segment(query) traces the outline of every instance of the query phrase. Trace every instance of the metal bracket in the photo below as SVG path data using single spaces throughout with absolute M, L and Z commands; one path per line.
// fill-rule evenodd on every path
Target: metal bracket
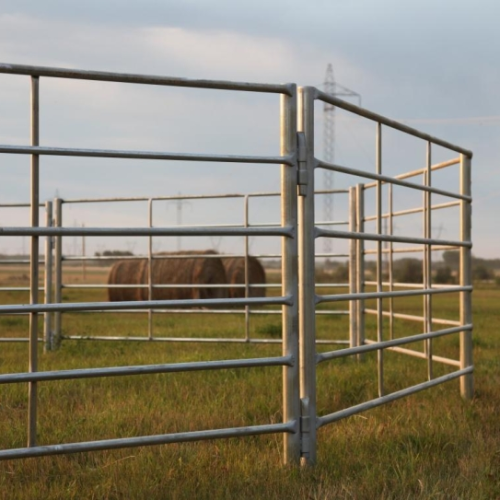
M 298 192 L 299 196 L 306 196 L 307 192 L 308 179 L 307 160 L 307 147 L 306 140 L 304 132 L 297 132 L 298 165 L 298 176 L 297 180 L 298 188 Z

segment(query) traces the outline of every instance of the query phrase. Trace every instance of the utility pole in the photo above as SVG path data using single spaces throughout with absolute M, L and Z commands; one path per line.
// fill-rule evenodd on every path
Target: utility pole
M 335 106 L 328 103 L 324 103 L 324 131 L 323 135 L 324 149 L 324 160 L 328 163 L 334 163 L 335 154 Z M 359 106 L 361 106 L 361 95 L 337 83 L 334 78 L 333 67 L 330 62 L 327 67 L 324 84 L 324 92 L 336 97 L 357 97 Z M 333 194 L 324 194 L 323 218 L 325 222 L 329 222 L 333 221 L 334 212 L 333 207 Z M 324 189 L 328 191 L 333 190 L 335 186 L 334 179 L 334 172 L 329 170 L 324 170 Z M 324 238 L 324 252 L 328 254 L 332 253 L 333 243 L 331 238 Z

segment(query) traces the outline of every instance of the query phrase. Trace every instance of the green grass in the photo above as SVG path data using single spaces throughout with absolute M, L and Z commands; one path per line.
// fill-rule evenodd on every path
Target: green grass
M 0 499 L 96 498 L 101 499 L 185 499 L 241 498 L 360 499 L 489 499 L 500 498 L 500 340 L 497 334 L 500 324 L 500 289 L 483 287 L 474 291 L 475 400 L 462 401 L 457 380 L 325 427 L 318 431 L 318 463 L 315 468 L 303 469 L 282 466 L 282 436 L 276 435 L 108 451 L 0 462 Z M 38 445 L 277 422 L 281 422 L 281 368 L 257 368 L 251 369 L 153 375 L 39 383 Z M 39 370 L 44 370 L 253 357 L 280 355 L 280 345 L 102 342 L 64 341 L 59 351 L 43 354 L 40 345 Z M 330 413 L 376 396 L 377 387 L 375 354 L 368 354 L 363 363 L 343 359 L 318 366 L 318 413 Z M 244 316 L 194 315 L 154 315 L 155 335 L 243 336 Z M 27 388 L 25 384 L 0 385 L 0 449 L 26 446 Z M 146 315 L 68 314 L 63 320 L 65 334 L 146 335 Z M 426 380 L 426 361 L 386 351 L 385 358 L 385 382 L 389 392 Z M 0 344 L 0 373 L 27 371 L 28 344 Z M 348 323 L 344 316 L 319 316 L 318 337 L 347 339 Z M 279 316 L 252 317 L 252 336 L 274 337 L 280 325 Z M 7 315 L 0 319 L 0 336 L 26 335 L 27 319 Z M 457 318 L 456 300 L 441 296 L 433 301 L 434 312 L 443 318 Z M 456 336 L 434 342 L 434 353 L 457 358 L 459 344 Z M 398 312 L 421 315 L 422 299 L 411 298 L 394 302 Z M 396 321 L 395 336 L 423 331 L 418 323 Z M 67 290 L 69 300 L 99 300 L 103 293 Z M 375 337 L 375 318 L 367 319 L 367 336 Z M 436 365 L 436 375 L 447 373 L 451 368 Z M 5 303 L 19 299 L 5 297 Z

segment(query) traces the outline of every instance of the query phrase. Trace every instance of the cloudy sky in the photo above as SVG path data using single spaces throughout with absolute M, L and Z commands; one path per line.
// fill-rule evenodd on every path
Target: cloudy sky
M 363 106 L 473 151 L 474 254 L 484 257 L 499 257 L 496 214 L 500 208 L 500 177 L 497 170 L 500 147 L 500 32 L 498 28 L 500 4 L 492 0 L 462 1 L 335 0 L 234 2 L 226 0 L 140 1 L 0 0 L 0 62 L 161 75 L 320 86 L 328 63 L 332 63 L 337 82 L 361 94 Z M 45 79 L 41 83 L 41 145 L 218 153 L 278 154 L 279 135 L 278 100 L 276 96 L 157 88 Z M 42 199 L 117 196 L 138 196 L 265 191 L 278 189 L 279 179 L 277 168 L 196 164 L 176 164 L 168 168 L 158 163 L 42 158 L 41 191 Z M 0 74 L 0 143 L 7 144 L 29 144 L 29 78 Z M 372 125 L 349 115 L 337 114 L 335 159 L 340 163 L 373 170 L 374 142 Z M 0 166 L 2 203 L 29 200 L 28 158 L 4 155 Z M 425 152 L 420 145 L 407 145 L 404 138 L 388 135 L 387 163 L 402 171 L 424 166 Z M 184 223 L 240 222 L 241 206 L 214 207 L 192 203 L 183 207 Z M 96 225 L 106 211 L 102 205 L 73 207 L 64 220 L 70 225 Z M 144 225 L 147 209 L 125 206 L 109 216 L 109 225 Z M 437 216 L 433 225 L 434 234 L 453 239 L 458 231 L 449 218 Z M 157 209 L 157 224 L 176 224 L 176 205 L 165 203 Z M 0 210 L 0 225 L 22 224 L 27 214 L 4 208 Z M 261 221 L 263 207 L 277 221 L 276 205 L 265 202 L 255 209 L 255 222 Z M 0 251 L 17 251 L 22 243 L 1 241 Z M 321 150 L 321 110 L 318 106 L 318 146 Z M 350 182 L 336 175 L 336 184 L 342 188 Z M 411 222 L 415 234 L 422 230 L 420 221 Z M 136 244 L 128 240 L 122 243 L 132 248 Z M 88 244 L 95 251 L 101 243 Z M 444 152 L 436 151 L 437 161 Z M 444 186 L 452 181 L 443 177 Z

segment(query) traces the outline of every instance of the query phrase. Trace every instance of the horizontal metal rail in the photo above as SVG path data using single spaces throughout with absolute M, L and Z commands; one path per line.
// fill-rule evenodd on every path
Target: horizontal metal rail
M 404 179 L 413 177 L 423 175 L 427 172 L 427 168 L 422 168 L 424 169 L 420 169 L 393 176 L 393 178 L 400 179 Z M 455 165 L 460 163 L 460 158 L 457 158 L 436 164 L 435 164 L 430 167 L 431 171 L 442 169 L 450 166 Z M 368 183 L 364 185 L 364 189 L 369 189 L 377 186 L 377 183 Z
M 0 208 L 31 208 L 31 204 L 29 203 L 0 203 Z M 38 204 L 39 208 L 41 209 L 45 208 L 45 202 L 44 204 L 43 202 Z
M 0 305 L 0 314 L 5 313 L 33 313 L 56 312 L 99 311 L 115 311 L 127 309 L 152 309 L 164 307 L 209 307 L 238 305 L 242 306 L 247 305 L 292 305 L 292 296 L 283 296 L 279 297 L 265 298 L 261 297 L 229 299 L 206 299 L 172 300 L 136 301 L 124 302 L 91 302 L 43 304 L 5 305 Z
M 192 289 L 204 288 L 205 289 L 217 289 L 221 288 L 232 289 L 244 289 L 247 285 L 243 284 L 208 284 L 201 283 L 197 284 L 151 284 L 151 288 L 158 289 L 175 289 L 179 288 Z M 62 284 L 61 288 L 68 289 L 148 289 L 150 284 Z M 256 289 L 259 288 L 280 288 L 283 286 L 278 283 L 249 283 L 248 287 Z M 316 288 L 347 288 L 350 284 L 340 283 L 316 283 Z M 14 288 L 6 290 L 0 287 L 0 291 L 13 291 L 20 290 L 20 288 Z M 23 289 L 21 289 L 28 292 L 29 288 Z M 43 291 L 43 288 L 38 289 Z
M 29 287 L 0 287 L 0 292 L 28 292 L 32 289 Z M 38 290 L 43 292 L 44 290 L 44 288 L 43 287 L 39 287 Z
M 246 314 L 246 309 L 187 309 L 189 308 L 179 309 L 171 308 L 173 309 L 152 309 L 155 313 L 160 314 L 217 314 L 221 315 L 228 314 Z M 263 310 L 249 308 L 248 314 L 253 315 L 281 315 L 282 311 L 279 309 L 261 309 Z M 322 309 L 316 311 L 316 315 L 346 315 L 350 312 L 346 310 L 332 310 Z M 142 310 L 135 310 L 121 309 L 119 313 L 136 314 L 141 314 L 145 312 Z M 91 314 L 97 312 L 95 311 L 77 311 L 74 313 L 83 314 Z M 110 310 L 105 311 L 97 311 L 100 313 L 114 313 L 119 311 Z
M 0 73 L 45 77 L 124 83 L 193 88 L 227 90 L 266 93 L 275 93 L 293 96 L 292 84 L 268 84 L 245 82 L 237 82 L 217 80 L 193 79 L 152 75 L 81 70 L 69 68 L 57 68 L 14 64 L 0 63 Z
M 234 193 L 222 194 L 194 195 L 174 195 L 146 197 L 117 197 L 87 198 L 62 199 L 60 203 L 67 204 L 97 203 L 120 202 L 134 202 L 157 201 L 193 200 L 218 199 L 236 198 L 275 197 L 281 197 L 281 192 L 271 192 Z M 333 189 L 331 190 L 321 190 L 315 191 L 315 195 L 337 194 L 348 193 L 348 189 Z M 13 206 L 28 207 L 32 205 L 24 203 L 25 204 L 0 204 L 0 208 Z M 44 204 L 39 205 L 44 207 Z
M 316 259 L 317 258 L 346 258 L 350 256 L 349 254 L 343 253 L 319 253 L 315 254 Z
M 407 247 L 403 248 L 383 249 L 381 251 L 382 254 L 391 253 L 413 253 L 422 252 L 422 247 Z M 432 245 L 431 251 L 435 251 L 452 250 L 458 249 L 459 248 L 451 245 Z M 370 254 L 376 254 L 378 249 L 367 249 L 369 250 L 364 250 L 363 254 L 367 255 Z
M 319 226 L 323 226 L 340 225 L 348 225 L 350 221 L 346 220 L 340 220 L 338 221 L 333 221 L 329 222 L 323 221 L 315 221 L 315 224 Z
M 138 159 L 149 160 L 166 160 L 187 161 L 210 162 L 249 163 L 264 164 L 282 164 L 294 166 L 294 156 L 255 156 L 233 155 L 197 154 L 167 152 L 137 151 L 67 148 L 35 146 L 7 145 L 0 145 L 0 153 L 11 154 L 23 154 L 47 156 L 93 157 L 106 158 Z
M 189 338 L 183 337 L 155 337 L 119 336 L 84 336 L 80 335 L 66 336 L 63 335 L 61 338 L 70 340 L 111 341 L 143 342 L 200 343 L 218 343 L 249 344 L 282 344 L 282 338 L 273 339 L 245 338 L 207 338 L 193 337 Z M 315 340 L 317 344 L 331 345 L 333 344 L 348 345 L 349 341 L 330 339 Z
M 458 146 L 425 133 L 379 114 L 369 111 L 366 109 L 352 104 L 335 97 L 318 89 L 315 89 L 315 98 L 345 110 L 405 133 L 465 155 L 471 159 L 473 155 L 471 151 Z
M 424 317 L 422 316 L 412 315 L 400 313 L 396 313 L 388 311 L 381 311 L 382 315 L 384 316 L 418 322 L 424 322 Z M 461 321 L 457 321 L 432 317 L 432 323 L 446 325 L 452 325 L 456 326 L 461 325 Z M 378 314 L 377 309 L 369 309 L 365 308 L 364 311 L 365 313 L 374 315 Z
M 197 284 L 151 284 L 151 288 L 160 289 L 175 289 L 179 288 L 188 289 L 196 289 L 200 288 L 209 289 L 216 289 L 245 288 L 246 284 L 208 284 L 201 283 Z M 70 289 L 120 289 L 124 288 L 131 289 L 137 288 L 141 289 L 149 289 L 150 284 L 63 284 L 61 288 Z M 248 284 L 248 288 L 281 288 L 281 284 L 259 284 Z
M 432 338 L 435 338 L 462 332 L 472 330 L 472 325 L 464 325 L 462 326 L 439 330 L 439 331 L 424 333 L 396 339 L 389 340 L 381 342 L 375 341 L 370 341 L 369 345 L 365 345 L 329 352 L 321 353 L 316 355 L 316 359 L 318 364 L 322 362 L 358 354 L 370 352 L 416 342 Z
M 408 283 L 390 282 L 382 281 L 381 284 L 382 286 L 408 288 L 421 289 L 425 288 L 423 283 Z M 434 284 L 433 282 L 432 287 L 435 288 L 446 288 L 450 286 L 447 284 Z M 365 281 L 364 284 L 367 285 L 376 286 L 378 282 L 372 281 Z
M 404 389 L 351 407 L 325 416 L 318 417 L 317 422 L 318 429 L 323 426 L 371 409 L 421 391 L 461 377 L 465 375 L 473 373 L 473 365 L 464 369 L 442 376 L 436 378 L 426 382 L 409 387 Z
M 18 459 L 93 451 L 157 445 L 236 437 L 260 435 L 278 433 L 298 433 L 298 424 L 296 420 L 285 423 L 240 427 L 224 429 L 197 431 L 137 437 L 73 443 L 30 447 L 0 451 L 0 460 Z
M 381 218 L 387 218 L 397 216 L 412 215 L 410 214 L 420 213 L 424 211 L 423 206 L 418 208 L 408 209 L 397 211 L 391 213 L 387 213 L 381 214 Z M 443 209 L 453 207 L 460 207 L 460 201 L 452 201 L 454 202 L 449 202 L 437 204 L 433 205 L 429 208 L 433 210 Z M 368 222 L 372 221 L 377 220 L 377 215 L 365 217 L 364 216 L 363 221 Z
M 69 261 L 78 262 L 87 261 L 110 261 L 133 260 L 149 260 L 149 255 L 136 254 L 138 255 L 125 255 L 75 256 L 63 256 L 62 261 Z M 243 258 L 245 255 L 237 254 L 176 254 L 174 253 L 170 255 L 152 254 L 151 260 L 180 259 L 205 258 L 210 259 L 233 258 Z M 275 259 L 281 259 L 281 254 L 260 254 L 251 256 L 260 259 L 272 258 Z M 334 254 L 325 254 L 325 256 L 335 256 Z M 337 256 L 343 256 L 345 255 L 338 254 Z
M 1 261 L 0 259 L 0 264 L 6 265 L 21 264 L 29 264 L 31 260 L 27 259 L 2 259 Z M 40 261 L 39 263 L 41 264 L 45 264 L 44 261 Z
M 321 160 L 317 160 L 317 167 L 336 172 L 340 172 L 354 176 L 368 178 L 383 182 L 401 186 L 416 190 L 422 191 L 467 201 L 472 201 L 472 197 L 424 185 L 420 185 L 402 180 L 392 177 L 380 174 L 370 173 L 371 172 L 351 168 L 325 162 Z
M 232 198 L 244 198 L 248 196 L 248 198 L 261 197 L 281 197 L 281 193 L 273 191 L 274 192 L 254 192 L 246 194 L 242 193 L 215 194 L 201 195 L 174 195 L 164 196 L 142 197 L 118 197 L 96 198 L 86 198 L 64 199 L 60 201 L 64 204 L 94 203 L 117 202 L 133 202 L 137 201 L 141 202 L 148 201 L 164 201 L 187 200 L 221 199 Z M 322 190 L 314 191 L 316 195 L 349 193 L 347 189 L 333 189 L 331 190 Z M 23 204 L 18 206 L 29 207 L 30 205 L 28 204 Z M 0 207 L 5 206 L 0 203 Z
M 295 237 L 295 230 L 291 227 L 267 228 L 259 228 L 255 227 L 247 228 L 243 227 L 209 228 L 208 229 L 203 226 L 186 228 L 179 227 L 149 228 L 123 228 L 111 227 L 107 228 L 71 227 L 0 227 L 0 236 L 202 236 L 206 235 L 221 236 L 282 236 Z
M 428 360 L 430 355 L 427 353 L 423 352 L 396 346 L 397 347 L 389 347 L 388 350 L 415 357 L 422 359 Z M 433 362 L 439 362 L 451 366 L 460 367 L 461 365 L 460 361 L 432 354 L 431 358 Z M 375 341 L 371 340 L 366 340 L 366 343 L 369 344 Z
M 353 239 L 373 241 L 383 241 L 398 243 L 413 243 L 425 245 L 438 245 L 453 246 L 471 248 L 473 243 L 469 241 L 448 240 L 425 238 L 407 237 L 390 235 L 366 233 L 362 233 L 323 229 L 315 227 L 315 234 L 316 238 L 321 237 L 328 237 L 346 239 Z
M 0 337 L 0 342 L 29 342 L 29 338 L 16 338 L 4 337 Z M 38 338 L 38 342 L 44 342 L 44 339 L 42 338 Z
M 472 286 L 452 286 L 454 287 L 412 290 L 398 291 L 372 292 L 348 294 L 326 295 L 316 295 L 316 303 L 331 302 L 354 300 L 358 300 L 384 298 L 397 297 L 418 296 L 438 294 L 462 292 L 472 292 Z
M 295 360 L 290 356 L 283 356 L 279 357 L 209 361 L 163 364 L 93 368 L 80 369 L 62 370 L 19 373 L 15 373 L 0 375 L 0 384 L 47 381 L 62 380 L 95 378 L 102 377 L 123 376 L 168 373 L 174 373 L 225 369 L 242 368 L 247 368 L 269 366 L 293 366 Z

